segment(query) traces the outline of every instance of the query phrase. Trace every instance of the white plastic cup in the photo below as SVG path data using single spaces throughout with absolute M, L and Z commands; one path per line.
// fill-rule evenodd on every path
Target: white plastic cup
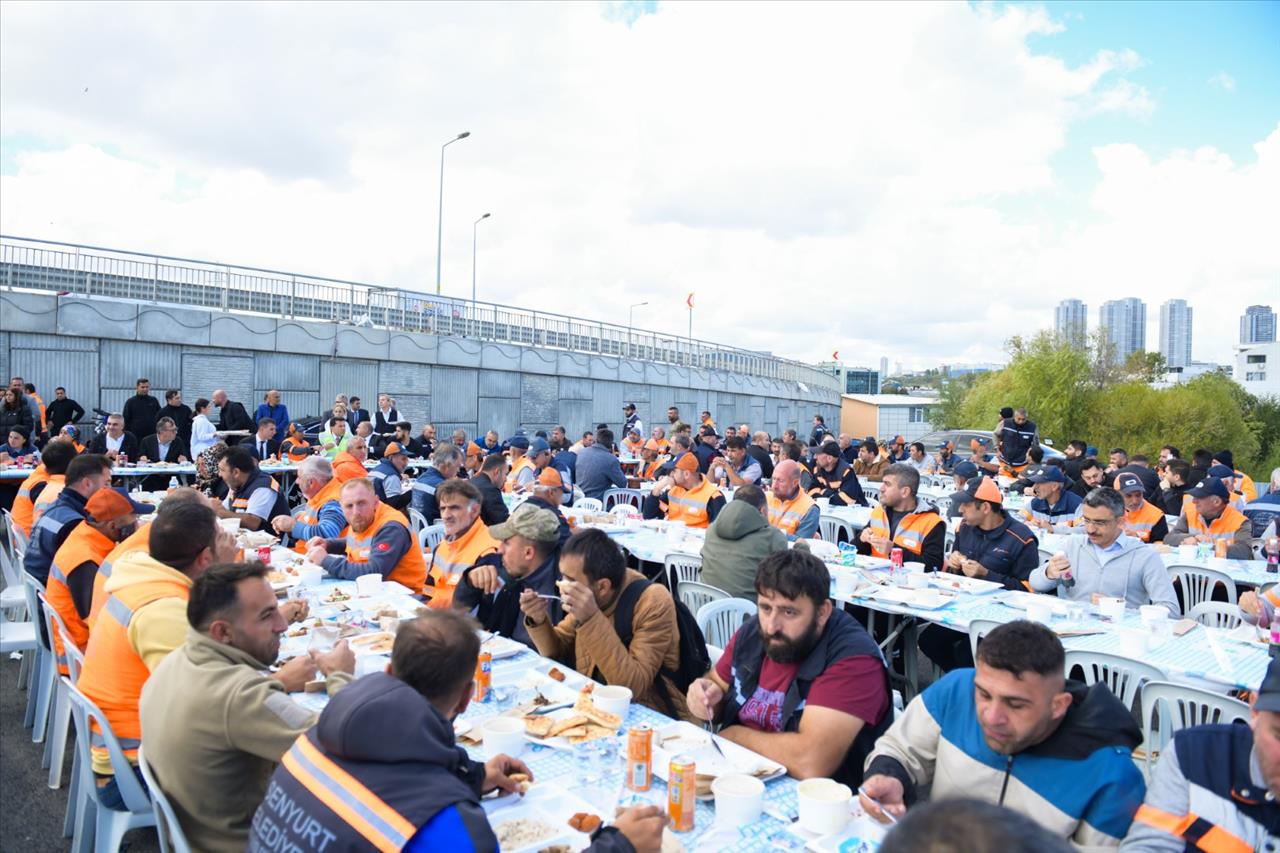
M 518 718 L 497 716 L 486 719 L 481 725 L 483 751 L 488 759 L 500 754 L 504 754 L 511 757 L 518 757 L 525 747 L 526 742 L 524 721 Z
M 217 520 L 220 527 L 233 535 L 237 534 L 240 530 L 241 522 L 240 518 L 219 518 Z
M 608 685 L 595 688 L 591 695 L 592 700 L 596 707 L 605 712 L 618 715 L 625 721 L 627 717 L 633 696 L 632 691 L 627 687 L 615 685 Z
M 830 503 L 830 499 L 825 497 L 819 497 L 814 501 L 820 508 L 825 509 L 829 507 Z
M 830 779 L 819 778 L 803 780 L 797 784 L 797 797 L 800 827 L 821 836 L 840 831 L 846 826 L 850 818 L 850 803 L 853 791 L 847 786 Z
M 383 576 L 377 573 L 362 574 L 356 578 L 357 595 L 362 596 L 375 596 L 381 593 L 383 588 Z
M 762 810 L 764 784 L 760 779 L 744 774 L 726 774 L 713 780 L 711 787 L 715 800 L 715 823 L 732 826 L 744 826 L 759 820 Z
M 1123 620 L 1125 612 L 1125 599 L 1117 597 L 1103 597 L 1099 599 L 1098 607 L 1102 618 L 1114 622 L 1119 622 Z
M 317 586 L 322 583 L 326 575 L 325 570 L 321 567 L 309 565 L 304 565 L 297 568 L 300 586 Z
M 905 586 L 910 589 L 924 589 L 929 587 L 929 575 L 921 571 L 910 571 L 905 576 Z M 924 564 L 915 564 L 919 566 Z
M 1054 609 L 1051 602 L 1047 600 L 1043 601 L 1038 601 L 1032 600 L 1027 602 L 1026 612 L 1026 616 L 1029 621 L 1037 622 L 1044 625 L 1049 625 L 1053 617 Z
M 852 594 L 857 584 L 857 580 L 851 572 L 840 572 L 835 574 L 835 587 L 837 595 L 848 596 Z
M 922 562 L 916 562 L 903 562 L 903 569 L 909 573 L 926 573 L 926 565 Z

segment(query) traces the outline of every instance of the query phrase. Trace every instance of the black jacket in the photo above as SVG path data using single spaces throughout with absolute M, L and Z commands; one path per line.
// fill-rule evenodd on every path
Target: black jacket
M 482 497 L 481 510 L 481 519 L 487 527 L 506 521 L 509 516 L 509 511 L 504 502 L 502 490 L 494 484 L 488 476 L 478 474 L 470 478 L 470 482 L 479 489 Z
M 189 445 L 192 431 L 193 410 L 185 404 L 174 406 L 166 404 L 160 411 L 157 419 L 167 417 L 174 421 L 178 429 L 179 436 Z
M 130 461 L 136 461 L 139 455 L 140 446 L 135 436 L 127 430 L 123 434 L 123 440 L 120 447 L 120 452 L 126 455 Z M 106 433 L 94 435 L 87 447 L 88 453 L 101 454 L 107 453 L 106 438 Z
M 218 431 L 247 430 L 253 432 L 256 428 L 254 422 L 241 403 L 229 400 L 221 407 L 217 425 Z M 228 443 L 235 443 L 240 439 L 237 437 L 229 437 Z
M 70 398 L 55 399 L 46 406 L 46 422 L 49 434 L 54 436 L 68 423 L 77 424 L 86 413 L 82 406 Z
M 390 418 L 385 418 L 380 409 L 374 410 L 374 430 L 375 434 L 392 434 L 395 432 L 396 424 L 402 420 L 398 411 L 393 407 L 390 412 Z
M 0 403 L 0 432 L 6 440 L 9 432 L 15 427 L 23 427 L 26 431 L 29 438 L 33 438 L 37 435 L 34 429 L 31 411 L 24 398 L 15 410 L 9 410 Z
M 125 402 L 122 413 L 124 420 L 125 429 L 139 439 L 155 433 L 156 424 L 161 408 L 160 402 L 154 397 L 150 395 L 135 395 Z
M 259 451 L 259 440 L 256 434 L 240 440 L 241 446 L 249 450 L 254 457 L 260 461 L 264 461 L 270 459 L 279 455 L 280 441 L 274 437 L 266 441 L 267 451 L 266 456 L 261 455 Z
M 164 459 L 159 458 L 159 447 L 158 436 L 154 434 L 143 438 L 138 442 L 139 456 L 146 456 L 151 462 L 168 462 L 177 463 L 180 455 L 191 461 L 191 453 L 186 443 L 180 436 L 175 438 L 169 445 L 167 454 Z
M 747 446 L 747 452 L 750 457 L 760 464 L 763 478 L 772 479 L 774 464 L 769 454 L 765 449 L 753 444 Z

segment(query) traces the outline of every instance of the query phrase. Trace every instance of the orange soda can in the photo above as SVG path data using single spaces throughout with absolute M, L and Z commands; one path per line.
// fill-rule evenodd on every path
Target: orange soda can
M 697 785 L 695 763 L 692 757 L 685 755 L 679 755 L 672 758 L 669 766 L 668 785 L 668 813 L 673 831 L 687 831 L 694 828 Z
M 652 780 L 652 748 L 653 728 L 647 724 L 640 724 L 628 729 L 626 785 L 631 791 L 649 791 Z
M 1214 541 L 1215 556 L 1219 558 L 1226 558 L 1230 541 L 1224 538 L 1219 538 Z
M 491 686 L 492 672 L 492 654 L 487 651 L 481 651 L 477 661 L 474 682 L 475 682 L 474 701 L 485 702 Z

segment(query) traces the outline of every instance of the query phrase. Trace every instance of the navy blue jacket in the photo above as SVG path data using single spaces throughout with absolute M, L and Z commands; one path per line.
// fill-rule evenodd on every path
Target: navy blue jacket
M 421 513 L 426 519 L 428 524 L 432 524 L 440 517 L 435 495 L 436 489 L 446 481 L 440 471 L 433 466 L 428 466 L 415 482 L 412 488 L 413 494 L 410 506 Z
M 50 566 L 54 555 L 76 526 L 88 516 L 86 505 L 88 500 L 72 488 L 64 488 L 50 507 L 34 526 L 24 561 L 24 569 L 43 584 L 47 584 Z
M 981 579 L 1003 584 L 1007 590 L 1024 590 L 1023 582 L 1039 564 L 1038 540 L 1027 525 L 1012 518 L 1005 511 L 1003 523 L 995 529 L 988 531 L 962 523 L 958 527 L 955 534 L 954 550 L 979 563 L 987 570 L 988 574 Z

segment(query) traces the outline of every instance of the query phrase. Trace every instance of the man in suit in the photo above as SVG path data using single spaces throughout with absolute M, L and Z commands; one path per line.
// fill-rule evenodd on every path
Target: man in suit
M 354 435 L 359 424 L 363 422 L 372 422 L 369 411 L 360 407 L 361 399 L 356 396 L 351 396 L 348 411 L 347 418 L 351 433 Z
M 382 393 L 378 395 L 378 407 L 374 414 L 375 419 L 374 432 L 379 435 L 389 435 L 396 431 L 397 425 L 401 419 L 388 394 Z
M 124 422 L 123 415 L 119 413 L 111 413 L 107 419 L 106 424 L 106 433 L 95 436 L 89 446 L 89 453 L 105 455 L 114 464 L 121 454 L 132 460 L 137 460 L 139 453 L 139 446 L 135 436 L 124 429 Z
M 254 458 L 261 462 L 278 457 L 279 453 L 280 441 L 276 438 L 277 428 L 274 419 L 270 417 L 264 417 L 258 420 L 257 433 L 243 444 L 248 446 Z
M 225 389 L 214 390 L 210 400 L 221 409 L 217 425 L 220 432 L 227 431 L 252 430 L 254 423 L 241 403 L 230 400 Z M 223 439 L 229 445 L 233 445 L 242 440 L 240 436 L 228 436 Z
M 190 458 L 190 451 L 186 442 L 181 438 L 177 424 L 172 418 L 162 417 L 157 421 L 155 433 L 141 439 L 139 443 L 139 462 L 163 462 L 179 464 L 187 462 Z M 166 489 L 170 477 L 158 474 L 143 479 L 142 488 L 150 491 Z

